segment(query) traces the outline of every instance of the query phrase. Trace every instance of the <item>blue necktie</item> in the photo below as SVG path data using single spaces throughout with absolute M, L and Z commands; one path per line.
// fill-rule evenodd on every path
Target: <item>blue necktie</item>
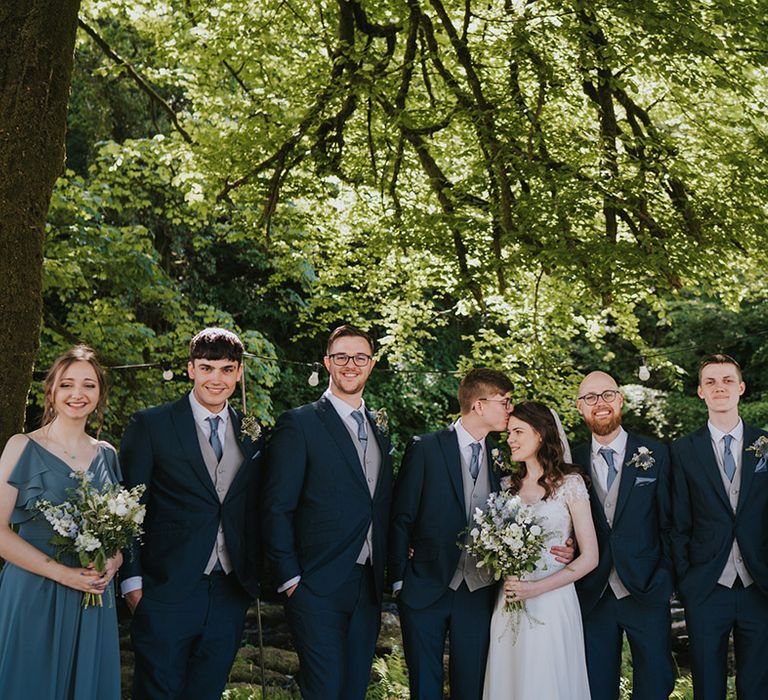
M 736 470 L 736 466 L 735 459 L 731 451 L 731 445 L 733 438 L 733 436 L 727 433 L 723 438 L 724 444 L 723 467 L 725 474 L 732 483 Z
M 217 462 L 221 460 L 223 453 L 223 449 L 218 432 L 218 426 L 221 419 L 219 416 L 209 416 L 206 420 L 208 421 L 211 427 L 211 433 L 210 431 L 209 441 L 217 460 Z
M 480 443 L 475 442 L 471 444 L 472 453 L 469 467 L 469 471 L 472 478 L 476 480 L 479 473 L 480 467 L 480 463 L 479 459 L 481 447 Z
M 367 445 L 367 437 L 365 423 L 365 419 L 360 410 L 356 410 L 351 413 L 351 415 L 358 425 L 357 432 L 357 437 L 362 449 L 363 453 L 365 453 Z
M 607 479 L 607 491 L 610 491 L 611 488 L 617 475 L 617 470 L 614 461 L 614 450 L 608 447 L 603 447 L 598 450 L 599 454 L 603 457 L 608 466 Z

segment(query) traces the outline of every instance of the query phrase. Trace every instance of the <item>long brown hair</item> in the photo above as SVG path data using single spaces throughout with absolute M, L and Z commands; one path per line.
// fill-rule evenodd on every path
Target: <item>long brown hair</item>
M 565 463 L 563 447 L 554 418 L 549 408 L 540 402 L 532 401 L 525 401 L 515 405 L 510 415 L 531 426 L 541 439 L 541 443 L 537 456 L 539 462 L 543 469 L 543 473 L 537 483 L 545 489 L 544 499 L 549 498 L 553 492 L 563 481 L 566 475 L 576 473 L 582 476 L 581 472 L 574 464 Z M 513 472 L 511 476 L 511 490 L 515 493 L 519 492 L 524 478 L 527 474 L 527 468 L 525 463 L 521 463 L 519 469 Z
M 62 375 L 73 363 L 81 361 L 88 362 L 95 372 L 99 388 L 99 398 L 95 412 L 97 419 L 97 436 L 103 424 L 107 398 L 107 391 L 105 373 L 98 360 L 94 351 L 88 346 L 81 344 L 71 348 L 57 357 L 51 366 L 43 382 L 44 394 L 44 409 L 41 426 L 49 425 L 56 418 L 56 412 L 54 404 L 54 396 L 57 383 Z

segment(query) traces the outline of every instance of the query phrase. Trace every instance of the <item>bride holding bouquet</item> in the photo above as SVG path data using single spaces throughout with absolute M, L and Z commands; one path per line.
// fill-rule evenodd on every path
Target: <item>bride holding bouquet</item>
M 519 498 L 518 506 L 529 513 L 516 516 L 526 534 L 524 548 L 536 540 L 540 555 L 534 565 L 527 559 L 523 575 L 506 577 L 493 613 L 483 700 L 537 700 L 542 697 L 562 700 L 587 700 L 590 696 L 585 659 L 581 616 L 574 583 L 598 565 L 598 550 L 586 485 L 576 467 L 565 462 L 564 450 L 555 420 L 547 406 L 530 400 L 516 405 L 510 415 L 508 443 L 513 461 L 522 465 L 511 477 L 511 493 Z M 580 554 L 568 565 L 559 564 L 548 549 L 571 535 L 575 534 Z M 513 550 L 523 538 L 510 545 Z

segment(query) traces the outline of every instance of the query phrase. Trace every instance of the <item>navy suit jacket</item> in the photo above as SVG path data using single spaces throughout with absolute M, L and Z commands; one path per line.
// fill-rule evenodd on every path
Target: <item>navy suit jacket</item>
M 301 583 L 318 596 L 329 595 L 345 582 L 357 561 L 371 523 L 373 541 L 372 563 L 377 594 L 382 597 L 388 526 L 393 478 L 390 439 L 376 425 L 374 413 L 367 412 L 371 430 L 381 451 L 381 463 L 374 495 L 371 495 L 352 437 L 329 400 L 324 397 L 316 402 L 285 412 L 278 420 L 267 446 L 266 467 L 262 503 L 263 525 L 266 554 L 274 566 L 280 584 L 301 575 Z
M 143 576 L 143 592 L 153 599 L 170 602 L 183 598 L 200 579 L 212 552 L 221 522 L 234 572 L 244 589 L 255 598 L 259 593 L 259 536 L 257 510 L 257 494 L 262 444 L 240 434 L 240 415 L 230 407 L 229 411 L 244 459 L 224 499 L 220 502 L 201 453 L 189 397 L 185 395 L 181 400 L 135 413 L 125 431 L 120 450 L 121 465 L 126 486 L 148 485 L 143 499 L 147 506 L 142 546 L 129 552 L 121 569 L 121 577 Z
M 613 525 L 609 526 L 601 503 L 593 485 L 589 488 L 591 507 L 599 548 L 599 562 L 597 567 L 576 583 L 583 614 L 588 614 L 595 606 L 606 587 L 611 568 L 615 567 L 622 582 L 633 597 L 640 602 L 653 605 L 668 603 L 674 587 L 670 537 L 672 528 L 670 469 L 669 454 L 666 446 L 655 440 L 628 434 L 624 463 L 622 468 Z M 573 459 L 592 479 L 591 441 L 574 449 Z M 652 452 L 654 464 L 646 470 L 628 463 L 642 445 Z
M 468 525 L 464 496 L 461 459 L 456 431 L 452 427 L 413 438 L 406 451 L 398 476 L 393 504 L 390 535 L 389 576 L 392 583 L 402 580 L 403 585 L 398 598 L 411 608 L 421 609 L 430 605 L 446 592 L 457 567 L 461 551 L 460 543 Z M 493 466 L 488 443 L 486 439 L 486 462 L 489 466 L 491 492 L 499 490 L 499 476 Z M 409 546 L 413 549 L 413 558 L 408 557 Z
M 674 442 L 672 447 L 674 504 L 673 552 L 681 599 L 685 605 L 694 605 L 703 601 L 715 587 L 728 558 L 735 537 L 747 569 L 762 592 L 768 596 L 768 471 L 764 462 L 757 471 L 759 461 L 755 453 L 747 449 L 762 435 L 768 433 L 744 423 L 744 449 L 742 453 L 740 490 L 736 512 L 732 511 L 719 471 L 707 426 Z

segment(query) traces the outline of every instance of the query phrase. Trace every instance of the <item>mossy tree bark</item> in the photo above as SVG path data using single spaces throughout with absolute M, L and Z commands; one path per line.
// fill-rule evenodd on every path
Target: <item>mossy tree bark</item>
M 22 428 L 26 401 L 37 351 L 42 313 L 42 271 L 45 224 L 53 186 L 63 167 L 67 108 L 80 0 L 14 0 L 0 3 L 0 277 L 2 281 L 0 303 L 0 446 L 4 445 L 8 437 Z

